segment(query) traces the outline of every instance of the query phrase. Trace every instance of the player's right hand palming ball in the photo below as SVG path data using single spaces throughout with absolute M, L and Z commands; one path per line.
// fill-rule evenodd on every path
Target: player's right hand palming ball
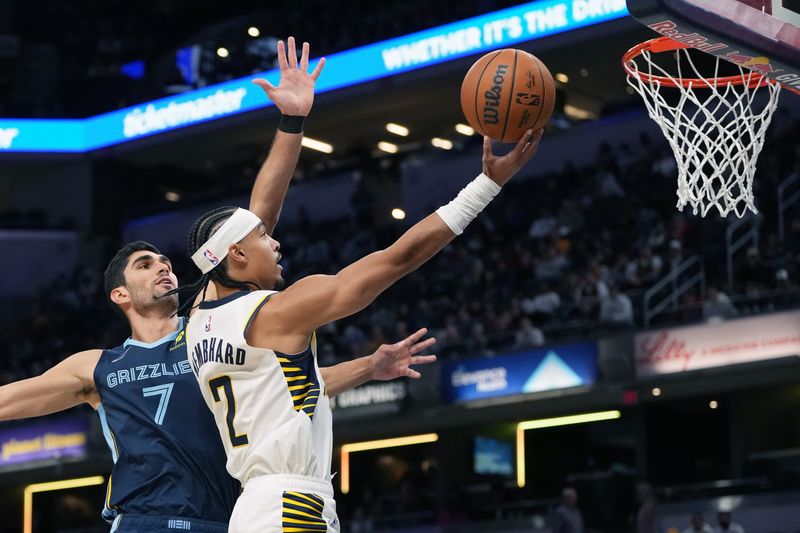
M 510 143 L 518 141 L 528 129 L 537 130 L 543 128 L 551 116 L 555 101 L 555 86 L 551 73 L 541 61 L 526 51 L 515 49 L 503 49 L 488 53 L 475 62 L 465 76 L 461 89 L 461 106 L 469 125 L 479 133 L 499 141 Z

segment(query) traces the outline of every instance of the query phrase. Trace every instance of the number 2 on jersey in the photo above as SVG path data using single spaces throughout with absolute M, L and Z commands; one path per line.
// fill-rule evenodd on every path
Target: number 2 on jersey
M 220 388 L 224 389 L 225 396 L 227 404 L 227 415 L 226 417 L 228 430 L 231 442 L 234 447 L 246 445 L 250 442 L 246 434 L 241 435 L 237 435 L 236 431 L 233 424 L 235 416 L 236 408 L 235 399 L 232 387 L 232 383 L 229 376 L 225 375 L 213 379 L 208 382 L 211 389 L 214 401 L 217 402 L 221 401 L 219 390 Z

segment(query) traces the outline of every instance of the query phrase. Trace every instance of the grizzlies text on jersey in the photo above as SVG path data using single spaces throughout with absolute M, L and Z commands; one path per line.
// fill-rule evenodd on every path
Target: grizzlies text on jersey
M 157 515 L 199 519 L 212 522 L 227 523 L 240 491 L 240 484 L 228 475 L 225 469 L 225 452 L 216 430 L 216 425 L 202 398 L 187 358 L 185 332 L 181 329 L 155 342 L 147 344 L 129 339 L 121 346 L 103 352 L 94 371 L 94 379 L 101 401 L 98 412 L 105 437 L 115 463 L 108 485 L 104 517 L 110 521 L 119 514 Z

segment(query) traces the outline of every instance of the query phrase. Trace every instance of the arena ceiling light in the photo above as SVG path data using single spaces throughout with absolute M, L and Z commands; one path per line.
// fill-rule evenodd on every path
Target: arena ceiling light
M 431 139 L 431 144 L 435 147 L 445 150 L 450 150 L 453 148 L 453 144 L 451 140 L 435 137 Z
M 393 154 L 397 153 L 399 149 L 398 146 L 392 143 L 384 141 L 380 141 L 377 146 L 379 150 L 389 153 Z
M 222 58 L 226 58 L 229 56 L 229 52 L 227 48 L 223 47 L 218 47 L 217 51 L 216 52 L 218 56 Z
M 372 450 L 398 447 L 435 442 L 439 439 L 437 432 L 393 438 L 352 443 L 342 445 L 341 450 L 341 490 L 343 494 L 348 494 L 350 489 L 349 478 L 349 459 L 350 453 Z
M 179 193 L 175 191 L 167 191 L 165 194 L 165 199 L 171 202 L 175 203 L 179 201 L 181 197 Z
M 27 485 L 24 490 L 23 529 L 23 533 L 32 533 L 33 527 L 33 494 L 37 493 L 99 485 L 103 484 L 105 480 L 103 476 L 94 476 L 92 477 L 78 478 Z
M 333 152 L 333 146 L 330 144 L 305 136 L 304 135 L 301 142 L 302 146 L 318 151 L 329 154 Z
M 555 80 L 561 83 L 565 84 L 569 82 L 569 76 L 563 73 L 557 73 L 555 76 Z
M 248 28 L 247 32 L 250 37 L 256 38 L 260 36 L 260 29 L 254 26 L 252 26 Z
M 391 215 L 394 219 L 398 220 L 402 220 L 406 218 L 406 214 L 404 210 L 400 208 L 395 208 L 391 210 Z
M 617 419 L 621 417 L 621 412 L 617 410 L 611 410 L 558 417 L 525 421 L 517 423 L 516 440 L 517 470 L 517 485 L 521 488 L 525 486 L 526 479 L 525 470 L 525 444 L 524 433 L 526 430 L 547 428 Z
M 386 130 L 391 133 L 399 136 L 406 137 L 409 135 L 410 131 L 408 128 L 399 124 L 390 122 L 386 124 Z
M 564 114 L 571 118 L 578 120 L 588 120 L 596 117 L 596 114 L 584 108 L 569 104 L 565 104 L 563 108 Z
M 468 125 L 461 123 L 455 124 L 455 130 L 459 133 L 466 136 L 471 136 L 475 134 L 475 130 Z

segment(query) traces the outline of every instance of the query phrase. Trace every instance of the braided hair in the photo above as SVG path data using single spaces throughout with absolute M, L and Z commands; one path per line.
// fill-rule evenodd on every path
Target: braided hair
M 166 293 L 162 297 L 187 291 L 190 295 L 178 309 L 177 313 L 180 317 L 186 312 L 191 309 L 197 296 L 201 293 L 204 300 L 208 285 L 212 280 L 227 288 L 246 290 L 261 289 L 256 283 L 252 282 L 234 280 L 230 278 L 227 268 L 227 258 L 225 258 L 209 272 L 204 274 L 192 284 L 174 289 Z M 188 234 L 187 247 L 189 255 L 193 255 L 222 225 L 229 218 L 233 215 L 237 207 L 226 206 L 215 209 L 204 214 L 195 221 Z

